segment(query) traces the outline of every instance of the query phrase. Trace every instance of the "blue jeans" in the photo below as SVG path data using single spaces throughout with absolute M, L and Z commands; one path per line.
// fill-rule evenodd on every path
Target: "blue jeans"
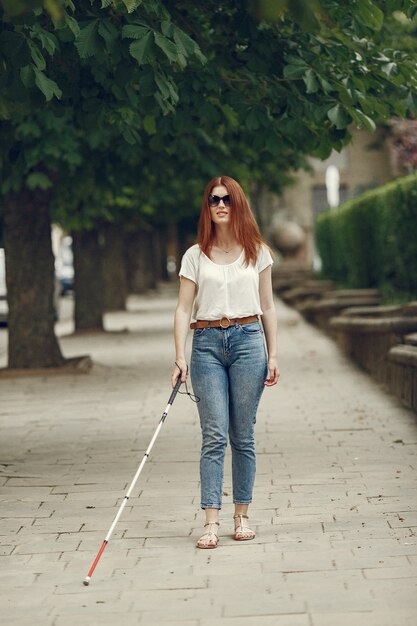
M 252 500 L 252 496 L 256 467 L 254 428 L 256 413 L 267 373 L 267 366 L 263 332 L 260 321 L 244 325 L 235 325 L 225 329 L 215 327 L 194 330 L 190 372 L 194 393 L 201 398 L 198 406 L 202 435 L 202 442 L 200 466 L 201 488 L 201 508 L 221 508 L 225 449 L 229 435 L 232 455 L 233 503 L 249 504 Z

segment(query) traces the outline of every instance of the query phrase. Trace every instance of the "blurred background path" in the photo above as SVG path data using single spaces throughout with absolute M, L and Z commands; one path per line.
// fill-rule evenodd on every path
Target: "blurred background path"
M 198 482 L 199 430 L 196 406 L 185 396 L 178 396 L 134 492 L 88 588 L 81 584 L 103 539 L 155 429 L 170 392 L 169 379 L 173 359 L 172 322 L 176 294 L 170 287 L 157 294 L 129 299 L 129 311 L 105 316 L 106 333 L 72 336 L 69 320 L 57 324 L 65 357 L 90 353 L 95 364 L 91 374 L 0 379 L 1 466 L 0 573 L 0 611 L 8 626 L 130 625 L 154 623 L 175 626 L 352 626 L 410 626 L 417 623 L 417 427 L 414 414 L 382 390 L 340 353 L 332 341 L 278 301 L 281 380 L 277 387 L 266 391 L 260 405 L 257 428 L 258 469 L 254 503 L 249 514 L 257 535 L 256 540 L 242 544 L 232 541 L 232 508 L 229 450 L 227 458 L 219 549 L 209 552 L 193 547 L 202 527 Z M 0 365 L 5 365 L 6 330 L 0 329 Z

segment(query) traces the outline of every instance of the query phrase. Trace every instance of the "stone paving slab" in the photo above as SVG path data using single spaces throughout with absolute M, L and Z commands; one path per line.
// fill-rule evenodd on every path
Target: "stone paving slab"
M 172 322 L 175 298 L 172 290 L 129 299 L 129 311 L 106 315 L 107 334 L 72 336 L 71 320 L 64 319 L 56 325 L 63 351 L 67 357 L 89 352 L 96 364 L 90 374 L 0 379 L 0 612 L 6 626 L 91 626 L 151 624 L 170 626 L 413 626 L 417 621 L 417 419 L 344 357 L 327 337 L 305 323 L 298 314 L 278 301 L 281 380 L 279 386 L 266 391 L 261 402 L 256 430 L 258 461 L 255 498 L 249 515 L 258 537 L 244 544 L 233 541 L 230 457 L 227 453 L 219 549 L 210 552 L 193 547 L 201 531 L 198 473 L 200 436 L 196 407 L 184 396 L 178 396 L 139 481 L 88 588 L 81 584 L 109 527 L 155 429 L 169 395 L 169 375 L 173 359 Z M 0 329 L 0 367 L 5 365 L 6 330 Z

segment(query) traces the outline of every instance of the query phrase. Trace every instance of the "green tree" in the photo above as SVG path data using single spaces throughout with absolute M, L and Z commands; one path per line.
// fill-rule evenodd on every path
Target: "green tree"
M 149 116 L 160 110 L 165 114 L 174 111 L 178 98 L 174 77 L 186 67 L 189 59 L 194 56 L 202 63 L 204 58 L 195 42 L 172 22 L 170 14 L 162 3 L 154 0 L 96 1 L 85 0 L 74 5 L 70 0 L 45 2 L 20 2 L 17 7 L 8 2 L 3 2 L 0 39 L 1 87 L 0 114 L 4 120 L 1 131 L 1 165 L 4 199 L 5 242 L 9 307 L 9 367 L 59 366 L 63 361 L 53 330 L 52 294 L 53 290 L 53 261 L 51 247 L 45 233 L 50 232 L 50 206 L 58 189 L 81 177 L 93 153 L 100 159 L 100 155 L 140 143 L 140 134 Z M 19 250 L 25 248 L 24 266 Z

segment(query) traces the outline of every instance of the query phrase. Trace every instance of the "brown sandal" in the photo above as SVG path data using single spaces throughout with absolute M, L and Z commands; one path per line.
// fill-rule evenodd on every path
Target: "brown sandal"
M 214 526 L 219 526 L 219 522 L 209 522 L 204 525 L 205 528 L 209 527 L 207 531 L 200 537 L 195 546 L 202 549 L 213 549 L 217 547 L 219 540 L 218 533 L 211 529 Z
M 235 526 L 234 539 L 238 541 L 242 541 L 251 540 L 255 538 L 255 533 L 243 520 L 249 519 L 247 515 L 239 514 L 233 516 L 233 520 L 239 519 L 239 523 Z

